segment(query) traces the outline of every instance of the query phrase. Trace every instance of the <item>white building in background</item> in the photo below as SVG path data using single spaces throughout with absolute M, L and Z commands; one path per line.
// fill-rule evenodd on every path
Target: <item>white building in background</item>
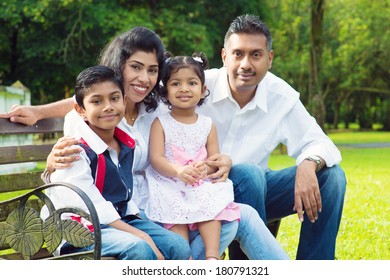
M 30 90 L 26 87 L 19 81 L 18 81 L 10 86 L 0 86 L 0 112 L 5 112 L 9 111 L 14 104 L 25 105 L 31 105 L 31 95 Z M 16 135 L 4 136 L 0 135 L 0 146 L 4 147 L 4 146 L 27 145 L 33 143 L 32 135 Z M 21 172 L 32 169 L 36 167 L 36 163 L 32 162 L 30 163 L 14 164 L 4 165 L 0 165 L 0 174 L 13 173 L 17 172 Z M 0 129 L 1 132 L 1 126 Z

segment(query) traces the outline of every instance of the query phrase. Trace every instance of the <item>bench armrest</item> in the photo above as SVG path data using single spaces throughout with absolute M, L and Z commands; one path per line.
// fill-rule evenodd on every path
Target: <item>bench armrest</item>
M 0 211 L 7 209 L 13 209 L 5 221 L 0 223 L 0 248 L 7 245 L 16 251 L 21 253 L 25 259 L 32 259 L 44 245 L 50 254 L 59 246 L 62 240 L 66 240 L 75 247 L 85 247 L 94 244 L 94 249 L 90 252 L 93 256 L 93 259 L 101 259 L 101 231 L 98 216 L 95 208 L 92 202 L 86 194 L 78 187 L 68 183 L 61 182 L 59 183 L 52 183 L 43 185 L 23 195 L 4 201 L 0 202 Z M 47 188 L 65 187 L 75 192 L 84 202 L 88 210 L 88 212 L 78 208 L 71 207 L 56 209 L 50 199 L 44 192 Z M 28 207 L 28 202 L 33 197 L 35 197 L 48 207 L 50 215 L 44 222 L 40 217 L 39 213 L 40 209 L 36 209 Z M 84 218 L 92 223 L 93 227 L 93 233 L 79 223 L 71 219 L 61 220 L 61 213 L 71 213 Z M 18 206 L 14 207 L 15 203 Z

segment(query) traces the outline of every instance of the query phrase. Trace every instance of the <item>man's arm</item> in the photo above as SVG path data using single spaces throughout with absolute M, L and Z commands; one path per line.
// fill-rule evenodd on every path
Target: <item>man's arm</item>
M 34 125 L 38 121 L 42 119 L 58 117 L 64 117 L 67 113 L 73 109 L 73 98 L 69 98 L 59 101 L 43 105 L 30 106 L 20 105 L 13 105 L 10 112 L 4 113 L 0 113 L 0 118 L 9 118 L 11 122 L 22 123 L 28 125 Z

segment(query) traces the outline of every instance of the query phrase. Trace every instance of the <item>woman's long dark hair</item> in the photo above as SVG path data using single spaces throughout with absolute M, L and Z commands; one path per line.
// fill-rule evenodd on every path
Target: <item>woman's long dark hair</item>
M 160 83 L 164 69 L 164 46 L 159 36 L 151 30 L 145 27 L 138 26 L 115 37 L 102 51 L 99 64 L 110 67 L 123 79 L 122 74 L 127 59 L 137 51 L 143 51 L 149 53 L 156 53 L 159 68 L 157 82 L 152 90 L 145 98 L 142 102 L 145 103 L 147 112 L 153 111 L 157 108 L 158 104 L 160 87 Z

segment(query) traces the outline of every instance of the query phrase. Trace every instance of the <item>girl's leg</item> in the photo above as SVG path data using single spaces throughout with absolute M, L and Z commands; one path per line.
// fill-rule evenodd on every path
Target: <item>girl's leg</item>
M 230 222 L 222 221 L 222 225 L 220 241 L 220 246 L 219 255 L 221 255 L 233 240 L 236 236 L 239 222 L 237 220 Z M 201 236 L 200 235 L 199 230 L 190 231 L 190 243 L 192 255 L 193 259 L 198 260 L 205 260 L 206 256 L 204 244 Z
M 169 230 L 178 234 L 188 241 L 189 244 L 189 229 L 187 224 L 176 224 L 169 228 Z M 189 259 L 191 260 L 193 259 L 191 255 Z
M 189 242 L 189 236 L 188 229 L 188 225 L 184 224 L 175 224 L 177 225 L 173 225 L 169 230 L 178 234 L 184 238 Z
M 219 249 L 221 230 L 221 222 L 216 220 L 210 220 L 212 221 L 207 221 L 198 223 L 198 226 L 200 234 L 203 240 L 205 246 L 206 256 L 206 260 L 210 259 L 218 260 L 220 255 L 219 254 Z

